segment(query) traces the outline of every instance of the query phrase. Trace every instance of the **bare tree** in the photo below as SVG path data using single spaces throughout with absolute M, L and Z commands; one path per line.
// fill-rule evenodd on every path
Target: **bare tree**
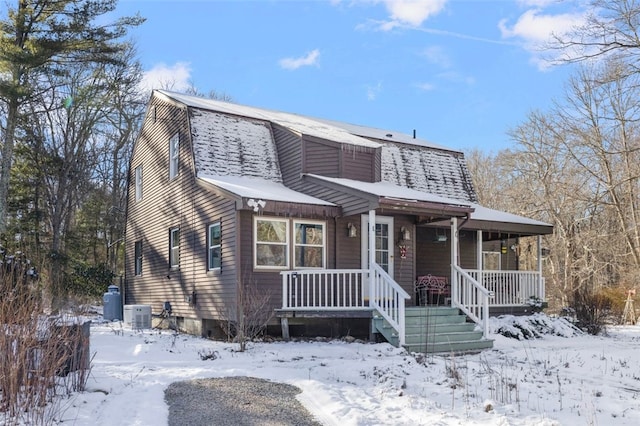
M 509 164 L 509 184 L 504 193 L 512 203 L 536 217 L 554 224 L 556 233 L 546 240 L 551 244 L 552 254 L 548 261 L 550 272 L 548 283 L 562 305 L 566 306 L 576 292 L 614 285 L 630 285 L 637 282 L 640 256 L 638 197 L 640 188 L 640 109 L 635 101 L 639 95 L 638 74 L 620 71 L 621 62 L 609 60 L 583 67 L 580 72 L 569 81 L 566 99 L 548 113 L 531 113 L 527 121 L 510 132 L 517 145 L 513 152 L 501 153 L 500 161 Z
M 553 53 L 561 53 L 555 60 L 561 62 L 583 62 L 615 56 L 628 62 L 631 66 L 628 70 L 632 72 L 638 72 L 637 64 L 640 53 L 640 36 L 637 31 L 640 26 L 640 3 L 636 0 L 591 0 L 590 8 L 583 23 L 564 35 L 555 35 L 553 41 L 546 47 Z
M 101 193 L 103 199 L 93 197 L 93 218 L 108 224 L 107 228 L 98 229 L 97 222 L 93 234 L 85 235 L 88 240 L 99 239 L 104 241 L 103 254 L 110 249 L 110 237 L 120 238 L 123 233 L 123 183 L 128 153 L 141 111 L 135 108 L 135 99 L 128 93 L 139 79 L 139 74 L 128 75 L 126 71 L 127 66 L 105 64 L 93 65 L 83 63 L 73 66 L 73 73 L 69 76 L 50 75 L 44 86 L 56 88 L 32 97 L 31 110 L 21 143 L 29 149 L 24 150 L 27 160 L 35 169 L 39 170 L 45 210 L 45 228 L 48 232 L 49 274 L 54 309 L 58 308 L 62 300 L 65 265 L 69 252 L 69 246 L 77 232 L 78 212 L 86 206 L 91 195 Z M 113 202 L 119 213 L 122 209 L 120 221 L 107 221 L 112 215 Z M 124 105 L 131 99 L 132 105 Z
M 237 284 L 236 303 L 235 307 L 229 307 L 222 314 L 222 321 L 220 324 L 227 337 L 232 338 L 239 344 L 239 351 L 245 352 L 247 343 L 264 333 L 270 320 L 274 317 L 274 312 L 271 303 L 271 292 L 266 292 L 259 287 L 256 282 L 250 279 L 246 279 Z

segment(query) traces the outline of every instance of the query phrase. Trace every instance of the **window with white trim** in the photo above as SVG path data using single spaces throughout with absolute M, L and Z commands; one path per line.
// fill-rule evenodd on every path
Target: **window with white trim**
M 294 253 L 294 268 L 323 268 L 325 265 L 325 227 L 323 222 L 294 221 L 294 243 L 293 247 Z
M 170 268 L 175 268 L 179 267 L 180 247 L 180 228 L 171 228 L 169 235 L 169 264 Z
M 256 268 L 275 269 L 289 268 L 289 221 L 280 219 L 260 217 L 254 217 L 254 260 Z
M 134 248 L 134 259 L 135 257 L 134 266 L 134 274 L 137 276 L 142 275 L 142 240 L 137 240 L 139 241 L 135 241 Z
M 501 270 L 501 257 L 502 257 L 500 252 L 488 251 L 483 251 L 483 261 L 482 270 Z
M 208 252 L 207 269 L 210 270 L 219 270 L 221 267 L 221 226 L 220 222 L 217 222 L 208 226 L 207 241 Z
M 140 165 L 135 168 L 135 200 L 137 201 L 141 201 L 143 196 L 142 189 L 142 177 L 143 167 L 141 163 Z
M 179 134 L 177 133 L 169 140 L 169 180 L 174 179 L 178 175 L 179 163 Z

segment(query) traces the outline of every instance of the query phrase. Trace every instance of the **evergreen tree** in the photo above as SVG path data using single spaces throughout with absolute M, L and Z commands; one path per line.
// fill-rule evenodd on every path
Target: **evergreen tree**
M 9 7 L 7 16 L 0 21 L 0 100 L 6 113 L 2 129 L 2 144 L 0 148 L 0 235 L 6 230 L 6 217 L 10 175 L 20 117 L 25 107 L 35 95 L 47 89 L 43 75 L 67 76 L 72 65 L 83 63 L 117 63 L 121 61 L 120 54 L 129 47 L 123 39 L 129 29 L 142 23 L 143 19 L 138 16 L 122 18 L 103 24 L 103 16 L 115 10 L 117 0 L 18 0 L 16 7 Z

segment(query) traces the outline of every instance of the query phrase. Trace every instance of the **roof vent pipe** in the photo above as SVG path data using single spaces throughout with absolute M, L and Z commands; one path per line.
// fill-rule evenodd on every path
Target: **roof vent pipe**
M 413 139 L 416 139 L 416 131 L 417 130 L 413 129 Z

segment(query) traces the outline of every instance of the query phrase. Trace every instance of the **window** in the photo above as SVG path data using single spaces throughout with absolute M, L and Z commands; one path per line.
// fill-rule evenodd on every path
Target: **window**
M 319 222 L 317 223 L 300 222 L 294 221 L 294 267 L 299 268 L 323 268 L 325 264 L 325 250 L 324 243 L 325 239 L 324 230 L 324 224 Z
M 290 267 L 291 262 L 294 268 L 325 268 L 326 250 L 325 244 L 326 238 L 326 227 L 324 222 L 294 220 L 291 232 L 290 220 L 285 219 L 254 217 L 255 257 L 255 267 L 267 269 L 282 269 Z M 288 261 L 291 256 L 294 262 Z
M 142 165 L 140 165 L 135 168 L 135 197 L 136 201 L 141 201 L 142 199 Z
M 174 228 L 170 230 L 169 245 L 170 248 L 169 253 L 169 264 L 171 268 L 176 268 L 179 266 L 180 244 L 180 232 L 179 228 Z
M 255 266 L 261 268 L 276 268 L 280 269 L 289 267 L 288 253 L 289 245 L 289 220 L 268 219 L 261 217 L 256 217 L 254 223 L 255 253 L 254 252 Z
M 142 274 L 142 240 L 138 240 L 140 241 L 135 241 L 134 254 L 135 261 L 134 262 L 134 273 L 137 277 L 138 276 Z
M 169 140 L 169 180 L 174 179 L 178 175 L 179 161 L 179 134 L 177 133 Z
M 221 227 L 220 222 L 217 222 L 208 226 L 207 244 L 208 248 L 208 256 L 207 269 L 212 270 L 221 269 Z
M 501 252 L 483 251 L 483 270 L 501 270 Z

